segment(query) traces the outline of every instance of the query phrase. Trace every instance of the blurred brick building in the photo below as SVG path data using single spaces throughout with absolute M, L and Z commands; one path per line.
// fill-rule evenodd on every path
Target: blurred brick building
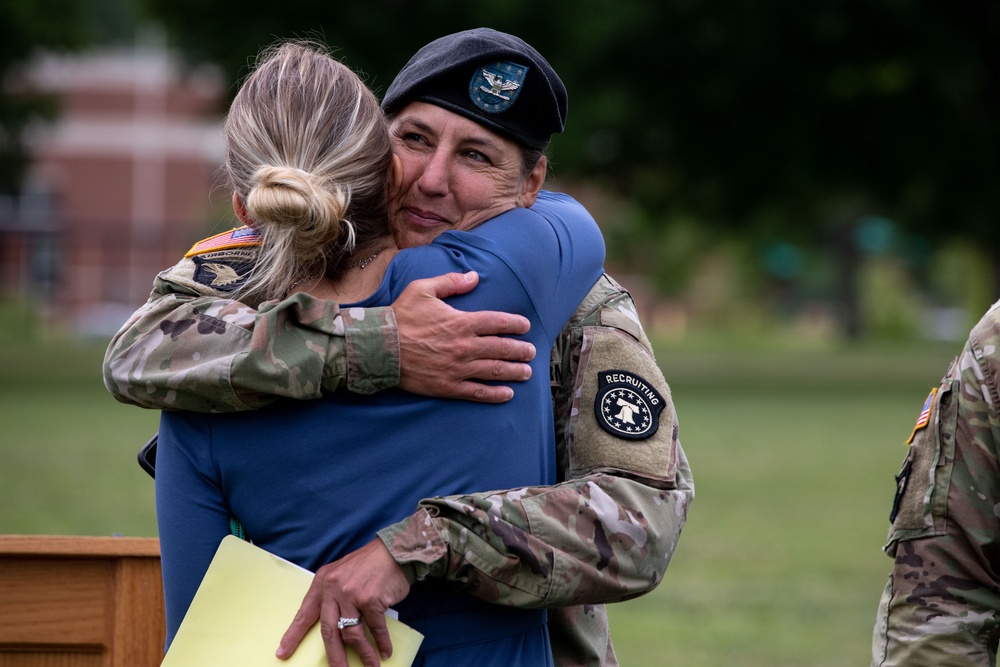
M 225 87 L 215 69 L 185 67 L 162 49 L 147 48 L 131 51 L 39 58 L 26 73 L 31 86 L 60 99 L 60 118 L 55 124 L 39 128 L 31 138 L 34 162 L 22 197 L 0 199 L 0 291 L 38 303 L 51 322 L 80 333 L 103 335 L 114 331 L 135 308 L 145 301 L 156 272 L 175 262 L 192 243 L 215 229 L 231 225 L 227 211 L 228 198 L 214 187 L 222 152 L 221 115 Z

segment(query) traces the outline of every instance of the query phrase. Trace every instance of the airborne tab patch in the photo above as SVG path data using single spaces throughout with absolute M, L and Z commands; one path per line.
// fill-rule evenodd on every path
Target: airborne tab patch
M 646 380 L 635 374 L 622 370 L 606 370 L 598 372 L 599 387 L 595 399 L 594 410 L 598 424 L 608 433 L 621 438 L 639 440 L 648 438 L 655 434 L 659 426 L 659 416 L 665 405 L 663 398 Z
M 197 242 L 184 256 L 190 257 L 212 251 L 245 247 L 259 246 L 263 239 L 252 227 L 242 226 L 216 235 Z

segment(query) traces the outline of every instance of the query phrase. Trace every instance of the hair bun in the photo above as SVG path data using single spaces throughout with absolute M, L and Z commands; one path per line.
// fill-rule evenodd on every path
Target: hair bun
M 284 41 L 264 50 L 230 106 L 224 122 L 226 176 L 263 241 L 247 280 L 233 295 L 253 303 L 285 296 L 290 286 L 305 276 L 322 276 L 333 279 L 344 274 L 358 244 L 374 247 L 373 241 L 389 238 L 386 179 L 391 162 L 391 144 L 386 123 L 376 98 L 355 73 L 331 56 L 322 46 L 298 41 Z
M 301 169 L 287 166 L 262 166 L 253 174 L 246 204 L 250 218 L 260 222 L 295 227 L 302 246 L 322 247 L 336 240 L 341 230 L 341 224 L 349 204 L 349 194 L 339 187 L 324 187 L 315 176 Z

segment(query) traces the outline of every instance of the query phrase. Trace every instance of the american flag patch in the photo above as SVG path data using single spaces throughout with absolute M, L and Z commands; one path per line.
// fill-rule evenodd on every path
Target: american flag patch
M 933 388 L 926 399 L 922 410 L 910 436 L 905 443 L 908 445 L 912 444 L 914 438 L 917 432 L 923 429 L 928 425 L 933 408 L 934 400 L 939 388 Z
M 260 245 L 261 237 L 252 227 L 242 226 L 235 229 L 224 232 L 197 242 L 184 256 L 190 257 L 211 251 Z

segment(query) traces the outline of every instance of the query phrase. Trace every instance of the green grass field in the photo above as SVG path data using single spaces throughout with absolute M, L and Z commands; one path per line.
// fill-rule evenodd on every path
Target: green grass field
M 697 496 L 675 557 L 661 586 L 648 596 L 610 607 L 613 634 L 621 662 L 625 666 L 672 665 L 687 667 L 828 667 L 867 664 L 875 607 L 891 561 L 881 553 L 897 469 L 905 451 L 903 444 L 928 392 L 960 346 L 956 345 L 898 349 L 892 347 L 834 351 L 662 349 L 658 359 L 671 384 L 681 424 L 681 437 L 695 473 Z M 135 463 L 135 451 L 156 428 L 158 413 L 118 405 L 105 393 L 99 376 L 103 347 L 48 343 L 3 346 L 0 358 L 0 533 L 155 536 L 152 483 Z

